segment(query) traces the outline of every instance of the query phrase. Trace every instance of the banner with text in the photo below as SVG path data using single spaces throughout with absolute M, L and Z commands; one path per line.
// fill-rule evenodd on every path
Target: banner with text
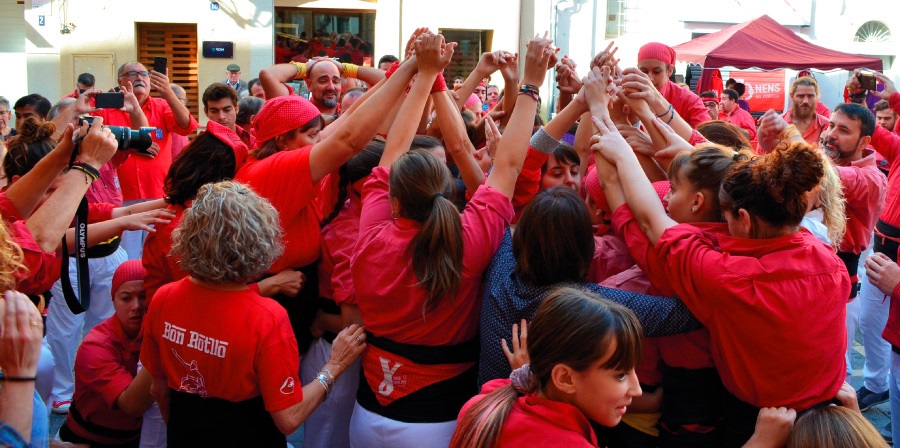
M 734 70 L 729 73 L 729 76 L 740 82 L 744 83 L 746 87 L 743 99 L 749 103 L 751 112 L 764 112 L 770 109 L 774 109 L 778 111 L 784 108 L 787 87 L 785 83 L 785 70 L 780 70 L 764 72 L 758 71 L 744 71 Z

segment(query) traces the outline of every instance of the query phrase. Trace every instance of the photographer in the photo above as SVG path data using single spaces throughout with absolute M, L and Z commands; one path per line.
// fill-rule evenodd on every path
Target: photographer
M 138 129 L 143 126 L 150 126 L 161 130 L 161 138 L 158 133 L 153 135 L 153 144 L 147 153 L 138 153 L 139 157 L 130 157 L 118 167 L 122 195 L 126 205 L 164 197 L 163 183 L 172 161 L 171 142 L 173 134 L 188 135 L 199 126 L 184 104 L 171 89 L 167 73 L 151 72 L 140 62 L 129 62 L 120 67 L 118 74 L 118 84 L 125 93 L 126 105 L 123 109 L 93 109 L 86 105 L 88 98 L 102 92 L 95 90 L 87 91 L 79 97 L 76 109 L 82 113 L 91 113 L 95 116 L 102 117 L 107 125 L 128 127 Z M 129 259 L 139 259 L 145 234 L 126 232 L 122 243 Z M 131 92 L 139 108 L 129 110 Z M 151 86 L 159 92 L 160 98 L 150 97 Z M 147 122 L 140 122 L 139 109 Z

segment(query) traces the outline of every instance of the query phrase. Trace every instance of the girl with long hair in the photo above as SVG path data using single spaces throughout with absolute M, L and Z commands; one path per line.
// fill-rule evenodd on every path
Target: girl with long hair
M 415 60 L 419 73 L 391 128 L 382 160 L 363 188 L 359 240 L 350 263 L 359 307 L 372 345 L 362 359 L 363 373 L 351 424 L 351 446 L 446 446 L 454 429 L 456 417 L 465 400 L 474 395 L 475 365 L 477 358 L 478 295 L 482 274 L 513 215 L 510 199 L 525 156 L 536 97 L 527 88 L 519 97 L 505 134 L 500 143 L 494 167 L 484 185 L 479 187 L 461 215 L 450 200 L 453 183 L 448 168 L 429 152 L 408 150 L 418 124 L 407 117 L 419 116 L 430 90 L 443 88 L 433 83 L 451 58 L 455 44 L 445 44 L 442 37 L 425 34 L 418 39 Z M 554 52 L 548 39 L 537 38 L 529 42 L 523 79 L 525 86 L 541 85 Z M 387 434 L 382 438 L 371 438 L 372 430 Z
M 597 447 L 597 441 L 588 419 L 606 426 L 615 426 L 625 413 L 633 398 L 642 395 L 634 369 L 641 357 L 641 326 L 630 310 L 593 294 L 569 288 L 560 288 L 552 293 L 542 302 L 528 328 L 527 348 L 529 363 L 515 370 L 509 379 L 498 379 L 485 384 L 481 395 L 470 400 L 460 412 L 458 426 L 450 443 L 452 448 L 473 447 L 479 448 L 544 446 Z

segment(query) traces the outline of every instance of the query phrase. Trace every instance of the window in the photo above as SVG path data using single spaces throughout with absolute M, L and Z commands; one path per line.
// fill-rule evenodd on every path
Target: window
M 457 42 L 458 46 L 455 50 L 451 61 L 444 72 L 445 78 L 448 84 L 452 85 L 453 77 L 460 76 L 465 78 L 473 71 L 481 57 L 482 53 L 490 51 L 489 43 L 492 37 L 492 31 L 483 30 L 440 29 L 440 33 L 445 37 L 446 42 Z
M 626 0 L 607 0 L 606 31 L 605 39 L 611 39 L 619 37 L 625 33 L 625 20 Z
M 363 12 L 323 9 L 276 8 L 275 33 L 275 63 L 288 62 L 293 59 L 310 58 L 320 56 L 341 58 L 358 65 L 373 66 L 378 60 L 373 60 L 374 38 L 374 12 Z
M 883 23 L 878 21 L 870 21 L 863 24 L 857 31 L 854 38 L 854 42 L 867 43 L 887 43 L 892 41 L 890 29 Z
M 169 82 L 177 84 L 185 90 L 188 100 L 187 107 L 194 117 L 199 117 L 198 61 L 197 28 L 196 24 L 154 23 L 137 23 L 138 39 L 138 59 L 145 67 L 152 68 L 155 56 L 168 57 Z M 158 96 L 158 92 L 154 90 L 151 95 Z

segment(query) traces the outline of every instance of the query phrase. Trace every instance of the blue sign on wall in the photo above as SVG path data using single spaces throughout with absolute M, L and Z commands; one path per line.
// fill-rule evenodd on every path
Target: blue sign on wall
M 210 5 L 210 10 L 213 11 L 218 11 L 220 7 L 218 2 L 211 2 Z
M 38 25 L 41 26 L 45 26 L 45 16 L 43 15 L 39 15 L 38 18 Z

